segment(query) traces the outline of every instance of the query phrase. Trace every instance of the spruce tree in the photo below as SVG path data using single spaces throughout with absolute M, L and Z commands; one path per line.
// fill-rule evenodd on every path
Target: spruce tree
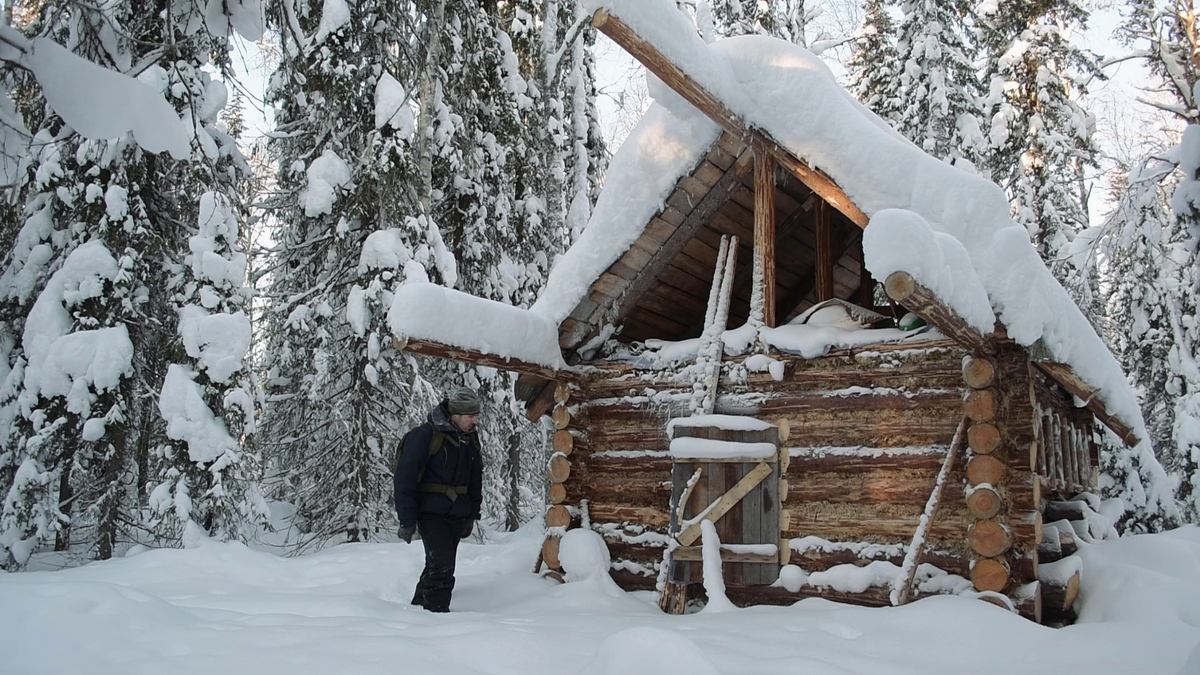
M 211 124 L 225 102 L 225 90 L 202 69 L 213 55 L 221 68 L 231 23 L 254 24 L 215 15 L 200 19 L 197 8 L 173 8 L 178 30 L 169 33 L 159 4 L 130 0 L 99 9 L 73 3 L 69 12 L 44 13 L 26 32 L 54 40 L 94 64 L 124 72 L 136 63 L 141 81 L 168 98 L 191 131 L 191 153 L 181 161 L 144 151 L 130 134 L 108 141 L 84 140 L 33 92 L 25 99 L 26 119 L 37 127 L 35 153 L 22 199 L 24 221 L 1 281 L 8 315 L 18 318 L 21 339 L 2 395 L 7 407 L 6 449 L 15 468 L 0 519 L 0 536 L 12 567 L 23 565 L 32 551 L 53 538 L 57 549 L 79 548 L 89 557 L 110 558 L 122 536 L 136 537 L 152 467 L 151 452 L 162 443 L 163 424 L 154 407 L 170 361 L 191 362 L 180 346 L 178 304 L 171 299 L 179 282 L 179 262 L 186 256 L 202 192 L 230 180 L 240 156 L 232 139 Z M 206 300 L 221 303 L 224 289 L 209 289 Z M 158 48 L 169 41 L 175 51 Z
M 1117 210 L 1112 228 L 1105 229 L 1105 250 L 1114 263 L 1109 282 L 1114 290 L 1112 331 L 1114 343 L 1123 347 L 1120 353 L 1139 394 L 1158 457 L 1177 484 L 1176 494 L 1186 519 L 1193 522 L 1200 518 L 1200 369 L 1195 362 L 1200 336 L 1196 323 L 1200 234 L 1200 199 L 1195 198 L 1200 184 L 1200 129 L 1194 116 L 1196 87 L 1200 80 L 1200 69 L 1191 57 L 1198 37 L 1194 25 L 1194 5 L 1189 1 L 1162 4 L 1147 0 L 1132 0 L 1119 36 L 1130 47 L 1142 53 L 1153 78 L 1145 85 L 1147 103 L 1174 117 L 1158 147 L 1143 163 L 1146 167 L 1130 177 L 1120 204 L 1138 205 L 1138 209 Z
M 973 53 L 966 35 L 972 18 L 970 3 L 960 1 L 948 2 L 933 0 L 904 0 L 901 4 L 904 16 L 898 28 L 897 46 L 900 82 L 902 90 L 897 129 L 927 153 L 954 165 L 975 172 L 986 152 L 986 140 L 981 132 L 980 89 L 973 61 Z
M 1035 246 L 1056 277 L 1072 290 L 1080 285 L 1067 261 L 1070 241 L 1088 224 L 1084 172 L 1096 165 L 1096 147 L 1093 140 L 1094 120 L 1080 104 L 1087 92 L 1084 81 L 1100 74 L 1096 57 L 1071 43 L 1072 34 L 1083 30 L 1089 15 L 1076 0 L 1016 0 L 997 4 L 979 22 L 984 61 L 984 81 L 989 90 L 984 108 L 991 121 L 988 131 L 990 144 L 988 165 L 993 179 L 1009 193 L 1017 222 L 1026 227 Z
M 895 45 L 895 27 L 887 10 L 888 2 L 884 0 L 867 0 L 864 4 L 864 22 L 852 43 L 853 52 L 846 65 L 851 80 L 851 90 L 859 101 L 891 125 L 896 126 L 900 123 L 903 104 L 901 82 L 902 63 Z

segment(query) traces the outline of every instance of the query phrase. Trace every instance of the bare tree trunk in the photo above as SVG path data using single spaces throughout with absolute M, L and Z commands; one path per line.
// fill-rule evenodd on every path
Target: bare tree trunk
M 435 73 L 437 68 L 441 44 L 440 36 L 444 22 L 446 0 L 441 0 L 438 4 L 434 19 L 427 32 L 429 44 L 422 76 L 418 122 L 416 133 L 418 146 L 419 168 L 422 183 L 419 201 L 422 213 L 429 217 L 431 213 L 432 175 L 432 148 L 428 133 L 431 120 L 431 109 L 436 83 Z
M 505 471 L 508 482 L 508 491 L 506 507 L 506 531 L 514 531 L 520 527 L 520 502 L 519 481 L 520 459 L 520 435 L 514 432 L 510 435 L 507 461 L 505 467 Z

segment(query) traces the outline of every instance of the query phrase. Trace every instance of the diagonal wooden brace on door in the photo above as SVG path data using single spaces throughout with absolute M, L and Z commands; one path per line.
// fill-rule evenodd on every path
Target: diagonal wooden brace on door
M 708 520 L 714 523 L 728 512 L 767 477 L 772 474 L 772 468 L 767 462 L 761 462 L 737 483 L 711 506 L 701 520 L 693 524 L 680 533 L 677 539 L 681 545 L 688 546 L 701 536 L 701 524 L 703 520 Z

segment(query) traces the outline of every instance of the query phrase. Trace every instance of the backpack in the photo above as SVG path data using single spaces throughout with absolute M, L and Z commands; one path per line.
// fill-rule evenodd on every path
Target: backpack
M 449 498 L 451 502 L 455 501 L 459 495 L 465 495 L 468 491 L 468 486 L 451 486 L 439 483 L 424 482 L 423 478 L 426 467 L 422 467 L 417 477 L 417 492 L 423 492 L 443 494 Z M 435 427 L 432 431 L 431 441 L 428 450 L 427 461 L 431 459 L 441 451 L 447 437 L 446 433 L 442 432 Z M 398 470 L 399 462 L 408 438 L 418 427 L 408 431 L 402 438 L 392 464 L 393 477 Z

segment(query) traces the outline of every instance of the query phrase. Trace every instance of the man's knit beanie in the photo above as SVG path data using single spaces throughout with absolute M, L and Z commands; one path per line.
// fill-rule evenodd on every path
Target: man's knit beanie
M 479 414 L 481 407 L 481 400 L 478 394 L 474 391 L 465 387 L 457 387 L 449 394 L 447 407 L 450 414 L 455 415 L 475 415 Z

